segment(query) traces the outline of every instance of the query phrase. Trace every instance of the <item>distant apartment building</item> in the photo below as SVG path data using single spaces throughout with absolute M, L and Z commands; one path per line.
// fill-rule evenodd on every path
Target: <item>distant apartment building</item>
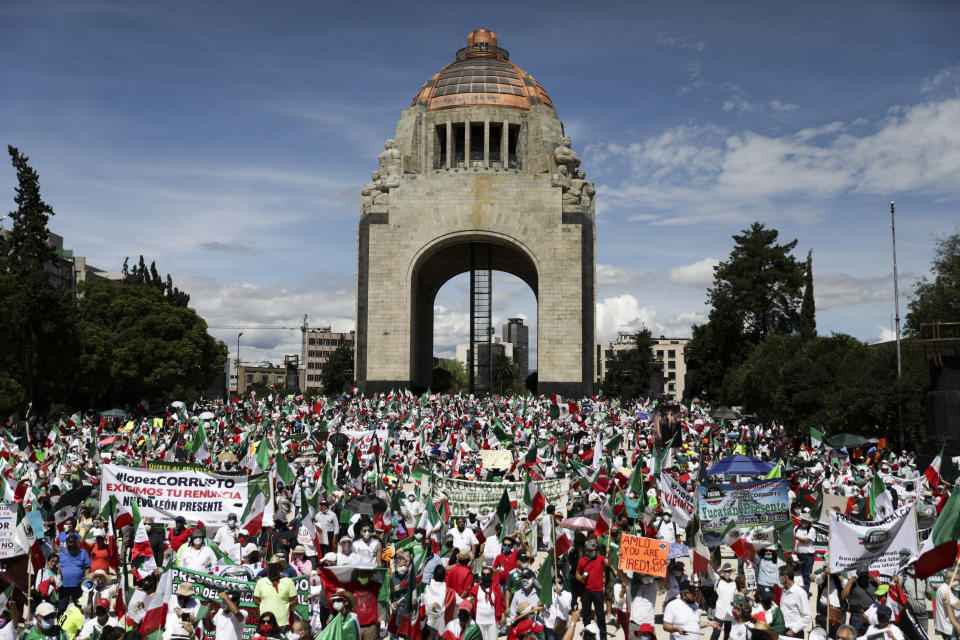
M 667 338 L 662 336 L 654 339 L 654 343 L 651 348 L 655 360 L 662 364 L 664 383 L 663 387 L 665 396 L 678 402 L 683 398 L 687 368 L 685 360 L 685 350 L 690 338 Z M 598 381 L 602 382 L 604 375 L 618 352 L 634 347 L 634 333 L 621 331 L 615 340 L 604 343 L 598 346 L 598 364 L 599 376 Z
M 279 394 L 286 395 L 286 380 L 287 368 L 283 365 L 274 365 L 268 362 L 264 362 L 258 365 L 240 363 L 239 370 L 239 385 L 238 394 L 242 396 L 248 393 L 251 386 L 256 385 L 264 385 L 276 388 Z M 304 381 L 305 369 L 298 369 L 300 389 L 305 389 Z
M 502 342 L 512 345 L 512 357 L 517 369 L 517 379 L 522 381 L 525 380 L 529 372 L 529 327 L 524 324 L 523 318 L 509 318 L 502 328 Z
M 87 264 L 86 258 L 82 256 L 75 256 L 73 249 L 64 249 L 64 238 L 56 233 L 49 232 L 47 244 L 53 248 L 56 255 L 55 261 L 45 266 L 51 284 L 62 290 L 78 291 L 80 285 L 89 280 L 120 281 L 122 277 L 122 272 L 109 272 Z M 3 228 L 0 232 L 3 236 L 9 235 L 10 231 Z
M 300 388 L 308 390 L 322 388 L 322 370 L 335 350 L 342 344 L 355 346 L 355 331 L 335 332 L 327 327 L 323 328 L 307 331 L 306 359 L 302 366 L 304 370 L 305 379 Z

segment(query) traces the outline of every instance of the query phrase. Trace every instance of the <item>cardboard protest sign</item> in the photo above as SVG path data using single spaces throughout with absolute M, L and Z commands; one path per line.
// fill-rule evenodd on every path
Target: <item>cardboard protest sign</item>
M 509 469 L 513 463 L 513 459 L 512 452 L 508 450 L 496 449 L 480 450 L 480 452 L 483 468 L 488 469 Z
M 625 534 L 621 537 L 618 568 L 622 571 L 631 571 L 638 573 L 662 577 L 666 576 L 670 543 L 655 539 Z

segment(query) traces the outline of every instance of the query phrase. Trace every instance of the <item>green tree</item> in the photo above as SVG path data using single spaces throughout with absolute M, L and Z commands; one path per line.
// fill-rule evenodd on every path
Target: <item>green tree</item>
M 50 274 L 61 266 L 59 258 L 49 243 L 48 221 L 55 211 L 41 198 L 38 173 L 29 165 L 29 159 L 12 146 L 7 148 L 18 177 L 14 200 L 16 208 L 8 214 L 13 224 L 9 234 L 0 236 L 0 413 L 24 412 L 31 403 L 34 415 L 41 414 L 53 402 L 61 400 L 69 387 L 63 375 L 73 369 L 76 346 L 73 324 L 75 301 L 71 291 L 60 290 L 52 284 Z
M 805 277 L 805 267 L 792 256 L 797 240 L 782 244 L 778 244 L 779 232 L 756 221 L 739 235 L 733 235 L 734 246 L 727 261 L 715 266 L 713 286 L 708 290 L 708 304 L 711 308 L 706 326 L 694 326 L 692 339 L 687 348 L 687 363 L 691 378 L 690 393 L 711 400 L 720 399 L 724 379 L 730 369 L 740 364 L 754 346 L 770 335 L 797 333 L 801 327 L 801 295 Z
M 438 360 L 437 366 L 434 371 L 432 390 L 441 393 L 450 393 L 454 394 L 466 391 L 468 386 L 468 378 L 465 364 L 455 359 L 450 359 L 442 358 Z M 446 390 L 440 389 L 445 380 L 449 385 Z
M 908 304 L 905 327 L 907 333 L 914 335 L 918 334 L 922 323 L 949 322 L 960 322 L 960 231 L 955 233 L 937 238 L 932 267 L 932 281 L 925 276 L 916 283 L 913 297 Z
M 122 269 L 123 282 L 127 284 L 136 284 L 149 287 L 161 293 L 173 306 L 187 307 L 190 299 L 189 295 L 174 286 L 169 273 L 164 281 L 160 276 L 155 261 L 151 263 L 149 269 L 146 267 L 144 257 L 139 255 L 139 264 L 129 269 L 129 258 L 125 259 Z
M 800 314 L 800 322 L 799 326 L 801 335 L 807 339 L 816 336 L 815 302 L 814 297 L 814 287 L 812 267 L 812 249 L 808 251 L 806 263 L 804 270 L 804 288 Z
M 644 327 L 635 333 L 633 337 L 633 346 L 618 352 L 607 369 L 600 388 L 607 397 L 617 397 L 626 394 L 635 397 L 649 394 L 650 377 L 655 367 L 652 350 L 653 338 L 650 329 Z
M 172 304 L 158 288 L 144 284 L 95 282 L 87 284 L 79 304 L 79 329 L 81 344 L 76 387 L 80 393 L 83 406 L 96 407 L 117 404 L 132 404 L 142 399 L 163 400 L 173 397 L 188 398 L 199 396 L 224 367 L 227 355 L 227 346 L 208 335 L 206 322 L 191 309 Z
M 321 373 L 321 382 L 324 394 L 330 396 L 340 394 L 353 380 L 354 356 L 354 346 L 343 339 L 324 364 Z
M 512 359 L 503 354 L 498 354 L 494 359 L 492 366 L 492 380 L 494 389 L 498 394 L 503 395 L 505 390 L 509 388 L 516 378 L 517 372 L 517 368 Z

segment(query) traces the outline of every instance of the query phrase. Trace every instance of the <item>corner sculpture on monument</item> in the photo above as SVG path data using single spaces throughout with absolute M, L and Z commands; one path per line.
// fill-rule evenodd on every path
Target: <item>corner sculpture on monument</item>
M 471 343 L 470 382 L 474 392 L 490 391 L 491 271 L 503 271 L 518 277 L 531 288 L 537 300 L 538 392 L 574 396 L 593 393 L 596 382 L 595 302 L 595 186 L 588 181 L 547 93 L 530 74 L 512 62 L 493 32 L 481 28 L 469 34 L 466 46 L 457 52 L 455 60 L 428 79 L 402 114 L 393 139 L 387 141 L 370 182 L 362 187 L 357 252 L 357 335 L 354 375 L 360 389 L 368 393 L 398 388 L 427 389 L 433 382 L 433 306 L 442 285 L 462 272 L 471 274 Z

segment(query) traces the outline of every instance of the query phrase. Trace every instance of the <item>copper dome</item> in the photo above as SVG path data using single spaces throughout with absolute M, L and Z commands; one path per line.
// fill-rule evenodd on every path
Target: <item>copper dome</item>
M 425 104 L 429 110 L 476 105 L 504 106 L 527 109 L 534 104 L 553 106 L 549 96 L 533 77 L 515 64 L 509 61 L 509 53 L 497 46 L 497 37 L 494 32 L 482 29 L 469 33 L 467 46 L 457 52 L 455 61 L 444 67 L 424 84 L 410 105 Z

